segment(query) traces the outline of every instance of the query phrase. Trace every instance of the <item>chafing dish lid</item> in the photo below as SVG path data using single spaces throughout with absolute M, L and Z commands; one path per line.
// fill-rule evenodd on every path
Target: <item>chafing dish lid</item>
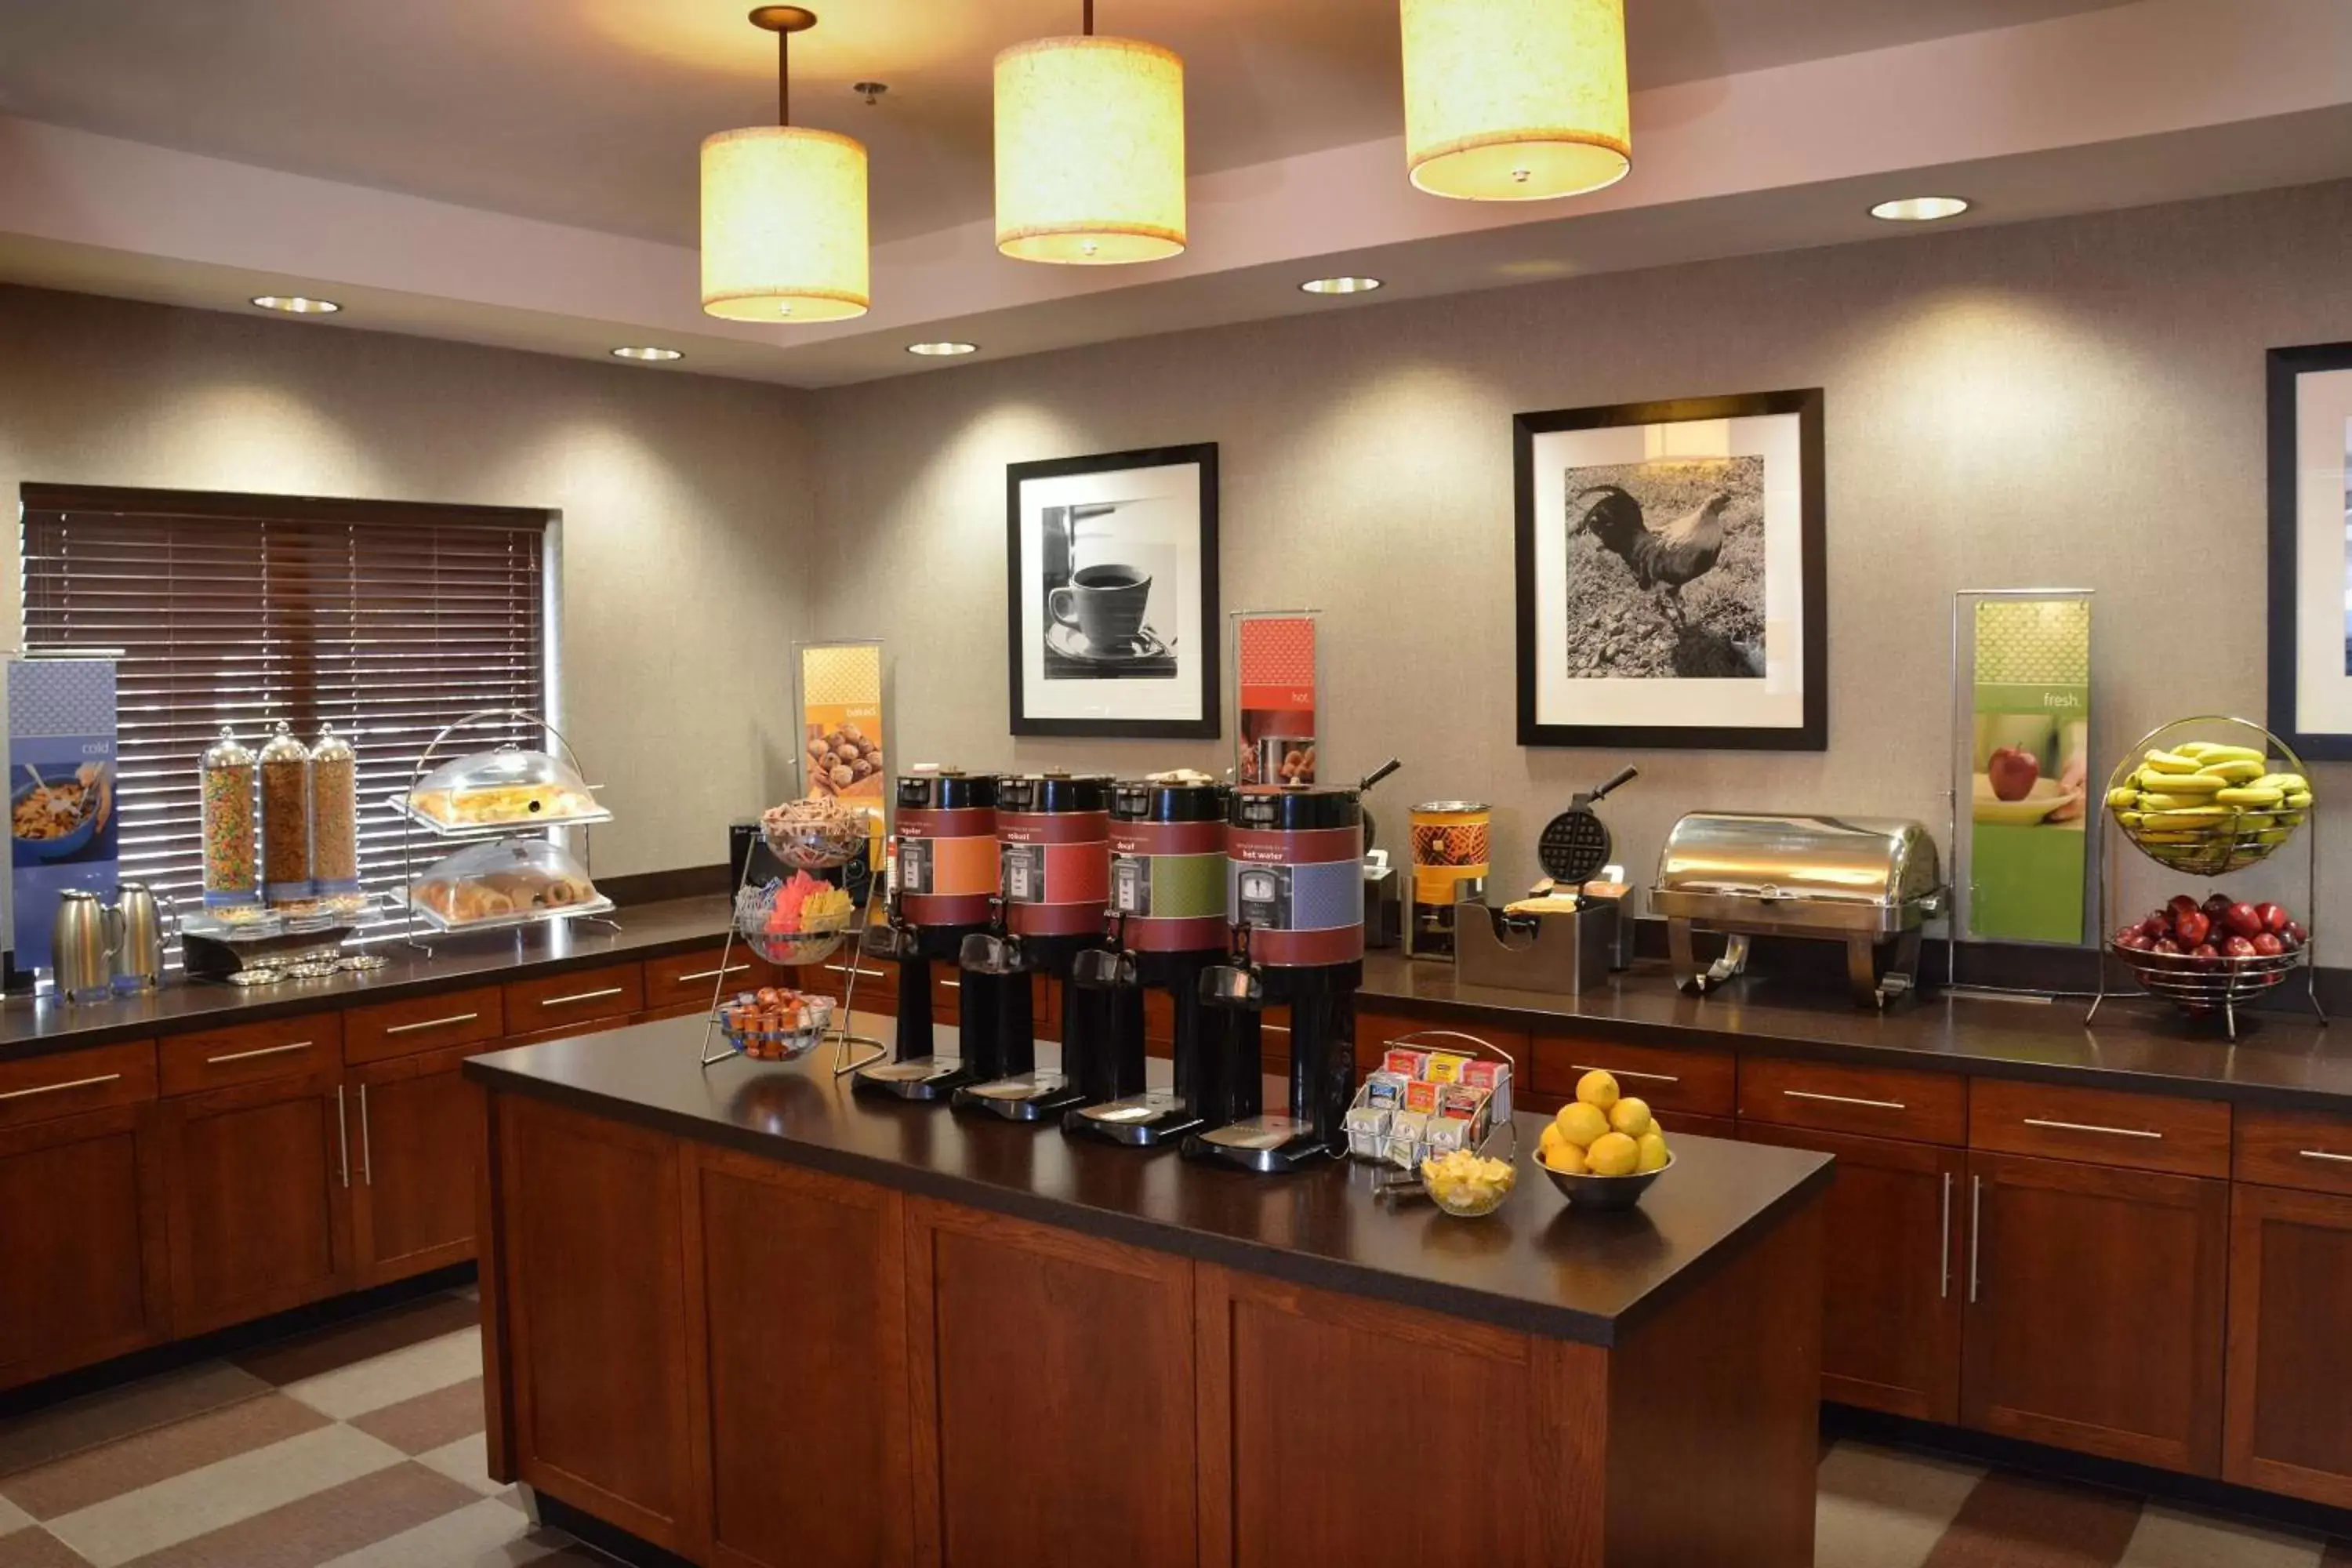
M 1655 889 L 1659 892 L 1852 902 L 1889 905 L 1928 900 L 1940 886 L 1937 845 L 1925 826 L 1905 819 L 1796 814 L 1701 812 L 1685 815 L 1671 831 L 1662 852 Z

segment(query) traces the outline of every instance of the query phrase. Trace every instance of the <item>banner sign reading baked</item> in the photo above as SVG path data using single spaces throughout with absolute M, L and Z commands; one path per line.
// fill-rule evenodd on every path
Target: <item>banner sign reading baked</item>
M 16 965 L 22 972 L 49 966 L 51 925 L 62 889 L 74 887 L 111 898 L 118 877 L 118 817 L 115 787 L 117 730 L 116 663 L 110 658 L 13 659 L 7 667 L 6 700 L 10 801 L 12 807 L 12 918 Z
M 1312 783 L 1316 780 L 1318 674 L 1317 610 L 1278 612 L 1244 612 L 1234 615 L 1237 729 L 1236 779 L 1243 784 Z
M 2087 595 L 2053 593 L 2045 595 L 1990 595 L 1976 598 L 1970 621 L 1969 835 L 1966 868 L 1966 936 L 2073 944 L 2084 941 L 2086 892 L 2091 654 L 2091 605 Z

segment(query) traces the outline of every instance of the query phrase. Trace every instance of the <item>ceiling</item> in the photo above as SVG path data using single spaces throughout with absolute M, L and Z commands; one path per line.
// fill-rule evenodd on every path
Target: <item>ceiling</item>
M 1076 0 L 817 0 L 822 24 L 794 44 L 795 119 L 856 133 L 872 146 L 874 311 L 854 322 L 799 328 L 714 321 L 697 305 L 695 149 L 701 136 L 772 114 L 773 46 L 742 19 L 749 0 L 110 0 L 0 2 L 0 279 L 233 310 L 259 291 L 325 292 L 348 309 L 286 330 L 386 330 L 585 356 L 625 342 L 681 346 L 687 361 L 635 374 L 717 374 L 813 386 L 956 366 L 903 353 L 916 338 L 971 337 L 989 358 L 1159 331 L 1617 269 L 1902 234 L 1864 215 L 1882 196 L 1955 190 L 1978 201 L 1958 227 L 2352 176 L 2352 5 L 2308 0 L 1628 0 L 1635 153 L 1633 177 L 1593 195 L 1560 203 L 1465 204 L 1422 195 L 1403 177 L 1395 0 L 1097 0 L 1098 29 L 1161 40 L 1187 58 L 1192 246 L 1178 259 L 1131 268 L 1051 268 L 998 258 L 990 227 L 990 59 L 1020 38 L 1075 29 Z M 1370 270 L 1391 285 L 1370 297 L 1314 300 L 1293 287 L 1303 276 Z M 870 108 L 847 85 L 872 77 L 891 89 Z
M 696 243 L 696 148 L 707 133 L 773 117 L 772 39 L 745 22 L 748 0 L 14 0 L 0 8 L 0 112 L 272 168 L 671 244 Z M 817 0 L 820 26 L 793 42 L 795 119 L 860 137 L 872 150 L 872 232 L 880 240 L 985 217 L 991 205 L 991 63 L 996 51 L 1028 37 L 1077 30 L 1078 0 Z M 1393 0 L 1100 0 L 1097 29 L 1164 42 L 1186 58 L 1191 167 L 1209 173 L 1397 133 L 1402 111 Z M 1629 67 L 1636 87 L 1668 85 L 2097 9 L 2123 0 L 1632 0 Z M 849 86 L 870 79 L 890 88 L 871 108 Z

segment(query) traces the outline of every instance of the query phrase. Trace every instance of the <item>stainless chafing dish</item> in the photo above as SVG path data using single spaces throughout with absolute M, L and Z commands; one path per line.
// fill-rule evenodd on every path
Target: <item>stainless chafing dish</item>
M 1858 1005 L 1881 1006 L 1911 990 L 1917 972 L 1921 926 L 1940 909 L 1942 890 L 1937 846 L 1926 827 L 1910 820 L 1712 811 L 1684 816 L 1666 838 L 1651 899 L 1652 910 L 1668 920 L 1670 947 L 1679 985 L 1702 994 L 1745 971 L 1752 935 L 1787 935 L 1841 941 L 1846 945 L 1848 979 Z M 1695 958 L 1693 936 L 1701 930 L 1727 935 L 1723 956 L 1703 969 Z M 1879 944 L 1892 942 L 1893 952 L 1882 967 Z

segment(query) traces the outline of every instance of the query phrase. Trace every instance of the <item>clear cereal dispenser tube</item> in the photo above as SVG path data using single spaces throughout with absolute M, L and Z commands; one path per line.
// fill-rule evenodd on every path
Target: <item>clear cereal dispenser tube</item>
M 310 750 L 310 804 L 311 869 L 317 894 L 331 899 L 356 893 L 360 889 L 356 753 L 350 741 L 329 725 L 323 725 Z
M 209 910 L 258 905 L 261 897 L 257 859 L 256 805 L 257 761 L 254 752 L 236 740 L 229 727 L 223 726 L 218 741 L 205 750 L 200 760 L 202 837 L 204 849 L 203 903 Z
M 264 889 L 269 904 L 310 900 L 313 895 L 310 824 L 310 753 L 282 720 L 258 754 L 262 800 L 261 829 Z

